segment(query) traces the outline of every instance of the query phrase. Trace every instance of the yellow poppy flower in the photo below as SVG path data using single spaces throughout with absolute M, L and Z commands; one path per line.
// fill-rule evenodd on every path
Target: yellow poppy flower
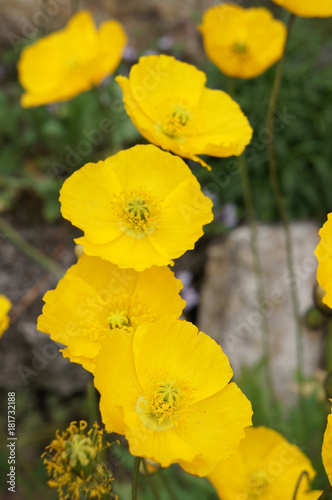
M 133 333 L 140 324 L 155 321 L 163 315 L 177 319 L 181 314 L 185 303 L 178 294 L 183 286 L 168 267 L 153 267 L 140 273 L 130 269 L 124 270 L 111 263 L 96 257 L 91 257 L 83 255 L 76 264 L 71 267 L 59 282 L 56 289 L 46 293 L 44 297 L 45 303 L 42 314 L 38 319 L 37 329 L 50 335 L 53 340 L 67 346 L 63 353 L 64 357 L 69 357 L 72 362 L 81 363 L 88 371 L 93 371 L 95 365 L 93 360 L 100 350 L 102 340 L 112 331 Z
M 331 485 L 332 485 L 332 417 L 331 412 L 328 416 L 326 429 L 324 435 L 322 450 L 322 458 L 325 470 Z
M 320 241 L 316 248 L 315 253 L 318 261 L 317 280 L 321 287 L 326 293 L 322 300 L 328 307 L 332 308 L 332 213 L 330 213 L 327 220 L 319 232 L 320 237 Z
M 116 78 L 122 89 L 124 102 L 126 110 L 134 124 L 141 133 L 148 141 L 176 154 L 200 162 L 204 167 L 211 168 L 196 155 L 204 154 L 219 157 L 239 156 L 249 143 L 252 136 L 252 130 L 248 121 L 235 101 L 223 91 L 205 88 L 206 75 L 193 66 L 177 60 L 169 56 L 161 55 L 141 57 L 138 63 L 131 68 L 129 79 L 122 76 Z
M 229 460 L 222 460 L 208 477 L 217 490 L 219 497 L 225 500 L 241 499 L 246 500 L 256 499 L 267 500 L 292 500 L 301 474 L 306 471 L 311 481 L 316 474 L 310 461 L 297 446 L 291 444 L 281 435 L 274 430 L 263 427 L 251 428 L 245 430 L 245 438 L 240 444 L 238 451 Z M 307 476 L 301 479 L 298 492 L 297 500 L 313 500 L 318 498 L 322 492 L 308 492 L 309 486 Z M 233 475 L 236 470 L 236 476 Z
M 320 1 L 312 0 L 272 0 L 277 4 L 287 9 L 294 14 L 303 17 L 328 17 L 332 16 L 332 0 L 318 0 Z
M 160 320 L 156 324 L 138 326 L 132 340 L 127 336 L 114 336 L 105 338 L 102 349 L 96 359 L 95 384 L 101 395 L 100 408 L 102 419 L 108 431 L 125 435 L 132 455 L 151 459 L 165 467 L 178 462 L 185 471 L 202 476 L 208 474 L 222 458 L 227 458 L 235 452 L 247 426 L 251 425 L 251 404 L 234 383 L 228 383 L 233 373 L 226 356 L 213 339 L 198 330 L 193 324 L 181 320 L 165 321 Z
M 124 31 L 120 23 L 114 20 L 106 21 L 97 30 L 92 17 L 88 11 L 81 11 L 72 17 L 65 29 L 61 30 L 43 38 L 23 50 L 18 65 L 19 80 L 25 91 L 21 99 L 22 107 L 30 107 L 70 99 L 82 92 L 87 90 L 100 83 L 104 78 L 115 70 L 120 62 L 127 39 Z
M 211 61 L 226 75 L 243 79 L 252 78 L 262 74 L 271 66 L 282 57 L 286 40 L 287 28 L 281 21 L 274 19 L 271 13 L 266 8 L 254 8 L 246 9 L 236 5 L 228 4 L 222 4 L 209 8 L 204 14 L 202 24 L 199 28 L 202 34 L 205 52 Z
M 74 241 L 83 245 L 86 254 L 99 256 L 116 264 L 122 268 L 132 268 L 141 271 L 153 265 L 161 266 L 171 264 L 173 258 L 177 258 L 187 250 L 193 248 L 196 241 L 203 233 L 202 226 L 213 220 L 211 200 L 202 193 L 198 182 L 186 164 L 181 159 L 150 145 L 139 145 L 94 164 L 87 164 L 66 180 L 60 192 L 61 210 L 63 216 L 84 231 L 84 236 Z
M 5 296 L 4 295 L 0 295 L 0 338 L 4 332 L 8 329 L 10 321 L 9 318 L 8 313 L 12 306 L 12 304 L 9 299 Z

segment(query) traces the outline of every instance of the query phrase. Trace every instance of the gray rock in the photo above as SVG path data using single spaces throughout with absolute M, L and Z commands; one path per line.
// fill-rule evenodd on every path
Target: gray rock
M 256 297 L 256 285 L 250 247 L 249 228 L 244 226 L 231 232 L 225 240 L 218 239 L 212 242 L 207 254 L 206 275 L 202 289 L 199 322 L 200 329 L 214 338 L 222 347 L 229 358 L 235 374 L 239 374 L 242 365 L 252 366 L 262 358 L 262 316 Z M 268 319 L 270 329 L 272 365 L 273 377 L 277 395 L 290 400 L 294 389 L 294 373 L 296 369 L 296 345 L 295 326 L 290 295 L 289 277 L 286 265 L 285 240 L 283 230 L 279 225 L 259 226 L 259 247 L 264 275 L 266 299 L 262 307 Z M 317 262 L 313 252 L 319 240 L 318 232 L 319 228 L 311 222 L 301 222 L 292 225 L 291 230 L 294 250 L 295 272 L 299 296 L 300 308 L 303 315 L 313 304 L 313 290 L 316 280 Z M 304 325 L 304 370 L 306 375 L 312 375 L 319 366 L 322 355 L 322 331 L 310 331 Z

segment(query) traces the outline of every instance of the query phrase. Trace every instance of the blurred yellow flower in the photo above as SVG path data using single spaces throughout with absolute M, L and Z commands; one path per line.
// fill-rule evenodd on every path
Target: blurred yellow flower
M 95 368 L 94 359 L 100 350 L 102 341 L 112 331 L 133 333 L 138 326 L 146 322 L 151 322 L 155 321 L 164 315 L 176 319 L 181 315 L 185 303 L 181 298 L 179 294 L 182 284 L 167 267 L 152 267 L 140 273 L 130 269 L 124 270 L 111 263 L 96 257 L 91 257 L 83 255 L 76 264 L 71 267 L 59 282 L 56 289 L 46 293 L 44 299 L 45 303 L 42 314 L 38 319 L 37 329 L 50 335 L 53 340 L 67 346 L 63 353 L 64 357 L 69 357 L 71 361 L 82 364 L 87 370 L 91 371 Z
M 332 308 L 332 213 L 330 213 L 327 220 L 319 232 L 320 237 L 320 241 L 316 248 L 315 253 L 318 260 L 317 279 L 318 283 L 326 293 L 322 300 L 328 307 Z
M 141 57 L 138 63 L 131 68 L 129 79 L 122 76 L 115 78 L 122 88 L 124 103 L 127 111 L 134 124 L 145 138 L 152 143 L 157 145 L 180 156 L 200 162 L 204 167 L 211 168 L 197 156 L 204 154 L 219 157 L 239 156 L 249 143 L 252 136 L 252 130 L 248 121 L 237 103 L 223 91 L 205 88 L 206 75 L 193 66 L 176 60 L 168 55 Z
M 8 329 L 10 321 L 8 314 L 9 310 L 11 309 L 12 305 L 11 301 L 5 296 L 4 295 L 0 295 L 0 338 L 4 332 Z
M 92 17 L 88 11 L 81 11 L 72 17 L 65 29 L 61 30 L 43 38 L 23 50 L 18 65 L 19 80 L 25 91 L 21 99 L 22 107 L 30 107 L 70 99 L 82 92 L 87 90 L 100 83 L 107 76 L 115 70 L 120 62 L 127 39 L 124 31 L 120 23 L 114 20 L 106 21 L 97 30 Z
M 284 50 L 287 32 L 286 26 L 281 21 L 274 19 L 271 13 L 266 8 L 252 8 L 246 9 L 236 5 L 228 4 L 222 4 L 209 8 L 204 14 L 202 24 L 199 28 L 203 37 L 204 48 L 208 57 L 222 72 L 231 77 L 247 79 L 260 75 L 281 58 Z
M 99 455 L 103 448 L 103 439 L 104 431 L 100 429 L 96 422 L 91 429 L 87 431 L 87 422 L 81 421 L 79 422 L 71 422 L 70 426 L 65 431 L 61 433 L 57 429 L 55 439 L 47 446 L 45 451 L 42 456 L 43 462 L 46 467 L 49 477 L 48 486 L 58 489 L 59 500 L 78 500 L 85 498 L 100 500 L 110 495 L 113 479 L 111 472 L 103 463 L 99 462 Z
M 328 416 L 326 429 L 325 431 L 322 449 L 322 458 L 325 470 L 331 485 L 332 485 L 332 417 L 331 412 Z
M 305 456 L 297 446 L 291 444 L 281 435 L 274 430 L 263 427 L 251 428 L 245 429 L 245 437 L 238 450 L 231 458 L 221 461 L 208 477 L 217 490 L 219 497 L 223 500 L 232 500 L 236 499 L 247 500 L 293 500 L 295 491 L 302 473 L 306 471 L 311 481 L 316 474 L 309 459 Z M 301 479 L 296 500 L 316 500 L 322 492 L 316 491 L 308 492 L 309 486 L 308 479 L 306 475 Z
M 151 459 L 165 467 L 178 462 L 185 471 L 202 476 L 208 474 L 222 458 L 227 458 L 235 452 L 247 426 L 251 425 L 251 404 L 236 385 L 229 382 L 233 374 L 227 358 L 220 347 L 208 336 L 199 332 L 193 324 L 181 320 L 166 321 L 159 320 L 156 324 L 138 326 L 132 340 L 125 336 L 113 335 L 105 338 L 102 348 L 96 360 L 95 385 L 101 395 L 100 408 L 102 419 L 108 431 L 125 435 L 128 441 L 131 454 Z
M 272 0 L 277 4 L 287 9 L 294 14 L 304 17 L 328 17 L 332 16 L 332 0 L 276 0 Z
M 201 192 L 200 185 L 183 160 L 151 145 L 138 145 L 95 164 L 89 163 L 79 170 L 66 180 L 60 192 L 62 216 L 84 231 L 84 236 L 74 241 L 83 245 L 85 254 L 99 256 L 116 264 L 122 268 L 132 268 L 141 271 L 153 265 L 161 266 L 171 264 L 173 258 L 177 258 L 187 250 L 194 248 L 195 243 L 203 233 L 202 226 L 213 220 L 211 200 Z

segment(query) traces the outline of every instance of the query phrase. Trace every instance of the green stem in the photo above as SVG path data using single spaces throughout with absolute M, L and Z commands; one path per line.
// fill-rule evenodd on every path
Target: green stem
M 142 461 L 146 477 L 146 479 L 151 490 L 156 500 L 161 500 L 161 498 L 157 489 L 154 483 L 151 478 L 151 475 L 148 470 L 147 467 L 145 459 L 142 460 Z
M 89 420 L 90 425 L 93 425 L 93 423 L 98 421 L 99 412 L 98 409 L 98 405 L 97 392 L 94 385 L 92 380 L 90 380 L 87 385 L 87 399 L 86 397 L 87 408 Z
M 287 38 L 283 55 L 278 65 L 270 99 L 267 118 L 267 128 L 270 132 L 271 139 L 267 145 L 270 175 L 274 194 L 281 219 L 284 229 L 286 244 L 287 264 L 290 281 L 290 288 L 292 305 L 296 328 L 297 356 L 297 372 L 299 387 L 299 392 L 302 379 L 303 363 L 303 331 L 301 319 L 296 279 L 294 268 L 293 252 L 290 229 L 290 226 L 284 201 L 279 183 L 277 171 L 277 164 L 274 146 L 274 135 L 273 130 L 274 120 L 274 116 L 277 102 L 281 85 L 285 57 L 287 44 L 295 17 L 292 13 L 288 22 L 288 31 Z
M 0 231 L 18 248 L 38 264 L 46 270 L 56 275 L 59 279 L 63 277 L 65 270 L 55 261 L 51 258 L 45 255 L 33 245 L 25 240 L 15 228 L 0 215 Z
M 263 360 L 265 372 L 266 383 L 269 389 L 268 393 L 271 395 L 271 402 L 275 401 L 275 393 L 272 373 L 270 341 L 270 330 L 267 316 L 264 310 L 265 292 L 263 271 L 259 254 L 257 226 L 254 207 L 252 189 L 251 191 L 250 178 L 247 163 L 243 153 L 238 159 L 241 175 L 245 207 L 250 231 L 250 244 L 253 261 L 254 272 L 256 281 L 256 294 L 259 310 L 262 320 L 262 328 L 261 328 L 263 352 Z M 228 87 L 230 95 L 235 98 L 235 87 L 233 78 L 228 78 Z M 270 405 L 268 402 L 268 414 L 271 415 Z
M 262 340 L 264 363 L 266 382 L 270 390 L 271 399 L 275 401 L 275 393 L 271 367 L 270 331 L 269 326 L 268 319 L 263 307 L 265 298 L 265 292 L 263 272 L 259 253 L 257 225 L 255 218 L 255 214 L 253 200 L 247 163 L 243 154 L 238 159 L 241 173 L 241 177 L 244 195 L 245 207 L 249 225 L 250 235 L 250 243 L 253 260 L 253 264 L 256 281 L 256 293 L 259 310 L 262 320 L 262 327 L 261 331 L 262 335 Z
M 177 500 L 177 498 L 170 486 L 169 483 L 170 482 L 166 479 L 164 474 L 162 468 L 159 468 L 157 472 L 167 492 L 172 500 Z
M 332 491 L 332 487 L 330 486 L 328 486 L 319 497 L 318 500 L 327 500 L 329 497 L 329 495 Z
M 132 486 L 132 500 L 137 500 L 138 488 L 139 471 L 141 458 L 139 457 L 135 457 L 134 468 Z
M 308 481 L 310 480 L 309 476 L 307 471 L 303 471 L 300 476 L 297 483 L 292 500 L 297 500 L 297 496 L 300 486 L 301 482 L 304 477 L 307 477 Z

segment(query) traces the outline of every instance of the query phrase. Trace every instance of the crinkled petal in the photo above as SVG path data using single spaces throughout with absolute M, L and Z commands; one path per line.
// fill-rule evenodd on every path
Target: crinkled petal
M 162 369 L 166 375 L 187 382 L 193 388 L 192 401 L 200 401 L 216 393 L 225 387 L 231 378 L 233 373 L 227 357 L 213 339 L 198 330 L 193 324 L 183 321 L 159 321 L 153 324 L 140 326 L 136 331 L 134 338 L 135 365 L 138 378 L 144 390 L 150 387 L 152 377 Z

